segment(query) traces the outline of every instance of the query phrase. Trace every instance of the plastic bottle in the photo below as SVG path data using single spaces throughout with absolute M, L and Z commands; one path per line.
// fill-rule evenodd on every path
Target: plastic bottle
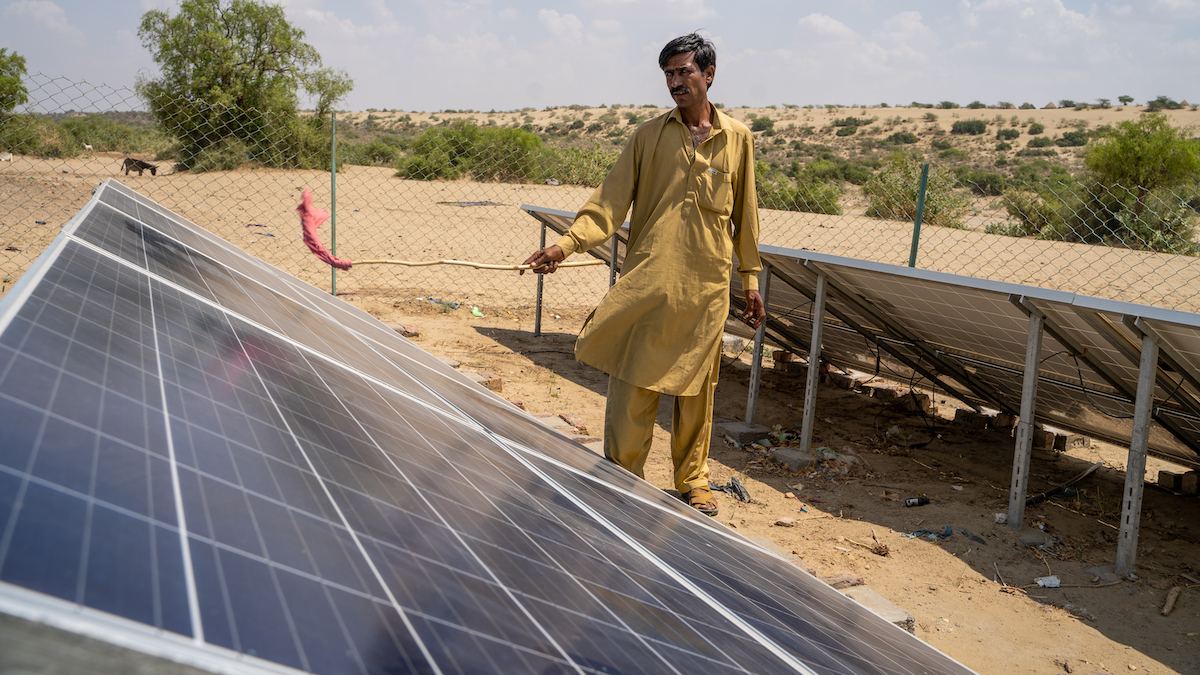
M 912 507 L 925 505 L 930 503 L 930 499 L 926 497 L 914 497 L 905 499 L 905 507 Z

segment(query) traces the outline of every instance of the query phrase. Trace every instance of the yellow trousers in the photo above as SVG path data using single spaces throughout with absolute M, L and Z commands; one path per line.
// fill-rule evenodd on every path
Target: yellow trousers
M 604 435 L 605 456 L 637 476 L 644 478 L 644 466 L 651 447 L 660 393 L 652 390 L 640 388 L 610 376 L 607 396 Z M 708 454 L 711 434 L 713 403 L 720 365 L 719 351 L 711 367 L 707 384 L 696 396 L 675 396 L 671 435 L 671 452 L 674 468 L 674 482 L 677 490 L 684 494 L 697 487 L 707 487 L 709 483 Z

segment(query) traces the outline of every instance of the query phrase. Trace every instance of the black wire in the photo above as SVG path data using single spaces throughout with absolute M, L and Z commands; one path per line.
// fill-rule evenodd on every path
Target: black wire
M 1108 417 L 1121 420 L 1128 419 L 1132 419 L 1133 415 L 1115 415 L 1104 410 L 1097 405 L 1092 399 L 1089 391 L 1084 382 L 1078 356 L 1074 354 L 1070 354 L 1075 364 L 1081 388 L 1088 403 L 1098 412 Z

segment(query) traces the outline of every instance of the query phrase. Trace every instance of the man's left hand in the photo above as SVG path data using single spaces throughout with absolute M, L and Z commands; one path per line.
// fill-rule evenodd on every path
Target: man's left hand
M 744 293 L 746 304 L 746 309 L 741 313 L 740 317 L 742 321 L 751 327 L 756 329 L 762 325 L 766 318 L 766 312 L 764 304 L 758 291 L 747 289 Z

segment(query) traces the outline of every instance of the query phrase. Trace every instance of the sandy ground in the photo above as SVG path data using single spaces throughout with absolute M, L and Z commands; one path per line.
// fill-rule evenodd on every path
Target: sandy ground
M 714 481 L 740 476 L 756 501 L 743 505 L 720 493 L 721 521 L 747 536 L 762 535 L 801 558 L 820 577 L 848 571 L 916 617 L 918 636 L 982 673 L 1200 673 L 1200 588 L 1186 588 L 1169 617 L 1158 615 L 1169 588 L 1200 580 L 1200 503 L 1147 486 L 1135 583 L 1095 584 L 1086 569 L 1113 565 L 1126 449 L 1096 443 L 1064 454 L 1035 454 L 1031 470 L 1033 491 L 1057 485 L 1096 460 L 1107 466 L 1081 483 L 1077 495 L 1047 502 L 1028 511 L 1028 521 L 1041 523 L 1054 538 L 1044 549 L 1021 546 L 1012 529 L 994 523 L 993 514 L 1006 511 L 1013 441 L 1005 432 L 970 433 L 949 424 L 953 402 L 936 400 L 942 419 L 908 415 L 860 393 L 822 387 L 815 432 L 821 445 L 865 459 L 866 467 L 843 473 L 836 463 L 793 474 L 758 452 L 729 445 L 716 432 L 711 447 Z M 547 280 L 543 337 L 532 337 L 535 281 L 531 276 L 442 267 L 414 268 L 362 265 L 336 278 L 343 297 L 388 322 L 418 327 L 416 343 L 435 354 L 459 360 L 464 369 L 496 372 L 504 382 L 501 395 L 535 414 L 572 413 L 592 435 L 601 431 L 606 376 L 572 360 L 572 343 L 584 316 L 603 294 L 607 273 L 602 267 L 562 272 Z M 587 188 L 398 180 L 385 168 L 349 167 L 339 175 L 337 247 L 342 258 L 453 259 L 518 263 L 538 246 L 538 226 L 519 206 L 524 203 L 573 211 L 588 196 Z M 979 226 L 969 231 L 926 228 L 918 264 L 922 267 L 1196 311 L 1200 274 L 1193 259 L 986 235 Z M 235 172 L 119 176 L 124 183 L 275 265 L 328 290 L 331 272 L 303 249 L 293 209 L 303 188 L 313 189 L 318 205 L 330 203 L 329 173 L 249 169 Z M 106 178 L 116 175 L 120 156 L 98 155 L 64 160 L 17 158 L 0 166 L 0 250 L 0 268 L 0 298 Z M 912 224 L 867 219 L 850 203 L 846 217 L 763 212 L 763 243 L 897 263 L 907 262 Z M 911 117 L 914 129 L 930 111 L 946 129 L 955 120 L 1017 115 L 1042 121 L 1050 131 L 1062 119 L 1097 117 L 1091 126 L 1138 114 L 1128 107 L 1124 111 L 868 110 L 867 115 Z M 772 370 L 766 374 L 756 422 L 792 430 L 799 423 L 805 383 L 796 375 Z M 744 419 L 748 378 L 747 357 L 727 356 L 717 401 L 717 423 Z M 668 407 L 663 407 L 647 477 L 654 485 L 669 487 Z M 782 123 L 825 124 L 818 116 L 859 114 L 859 110 L 795 110 L 758 110 Z M 899 536 L 923 529 L 943 531 L 948 525 L 954 534 L 934 541 Z M 1055 589 L 1029 587 L 1035 577 L 1057 574 L 1065 586 Z M 885 557 L 859 546 L 875 537 L 889 548 Z M 902 499 L 921 494 L 933 500 L 928 506 L 905 508 Z M 1200 122 L 1200 113 L 1179 111 L 1176 123 Z M 1171 466 L 1151 459 L 1147 476 Z M 794 528 L 773 525 L 782 516 L 796 519 Z M 979 204 L 979 219 L 991 218 L 987 203 Z M 498 125 L 515 114 L 495 114 Z M 463 207 L 464 201 L 493 203 Z

